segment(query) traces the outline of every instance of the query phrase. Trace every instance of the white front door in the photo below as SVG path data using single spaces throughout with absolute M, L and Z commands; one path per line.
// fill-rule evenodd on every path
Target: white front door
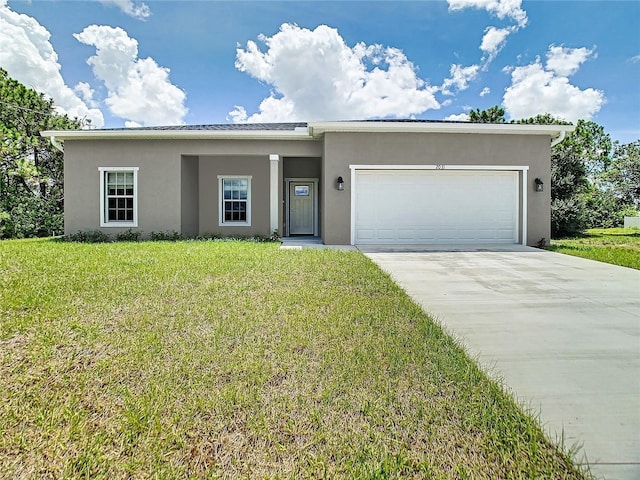
M 298 182 L 290 181 L 289 186 L 289 235 L 315 235 L 314 228 L 315 224 L 314 215 L 315 206 L 314 189 L 314 182 Z

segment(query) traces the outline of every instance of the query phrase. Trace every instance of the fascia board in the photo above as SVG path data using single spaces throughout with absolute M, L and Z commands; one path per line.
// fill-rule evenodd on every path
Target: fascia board
M 443 123 L 379 122 L 310 122 L 308 126 L 311 136 L 317 137 L 330 132 L 343 133 L 452 133 L 487 134 L 547 135 L 555 137 L 562 132 L 572 132 L 576 127 L 572 125 L 548 125 L 514 124 L 506 123 L 502 124 L 482 123 Z
M 39 134 L 44 137 L 54 137 L 60 141 L 71 140 L 144 139 L 164 139 L 171 140 L 188 139 L 192 140 L 197 139 L 235 139 L 258 140 L 312 140 L 306 129 L 293 131 L 261 130 L 248 131 L 244 130 L 139 130 L 79 130 L 43 131 Z
M 488 123 L 446 123 L 376 122 L 310 122 L 307 129 L 300 128 L 288 131 L 268 130 L 164 130 L 79 130 L 41 131 L 41 137 L 55 137 L 58 141 L 71 140 L 129 139 L 233 139 L 260 140 L 306 140 L 317 139 L 330 132 L 343 133 L 439 133 L 526 135 L 547 135 L 555 138 L 563 132 L 574 132 L 575 126 L 569 125 L 494 124 Z

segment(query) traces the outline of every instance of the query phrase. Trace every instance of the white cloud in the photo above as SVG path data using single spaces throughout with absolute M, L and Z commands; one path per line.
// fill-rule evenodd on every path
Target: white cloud
M 184 104 L 186 96 L 182 90 L 169 81 L 169 69 L 159 66 L 152 58 L 138 59 L 138 42 L 129 36 L 122 28 L 105 26 L 91 25 L 78 34 L 74 34 L 75 38 L 82 43 L 96 47 L 96 54 L 88 59 L 87 63 L 92 66 L 94 75 L 104 83 L 108 91 L 105 102 L 112 113 L 116 116 L 143 125 L 163 125 L 182 124 L 187 111 Z
M 469 121 L 469 115 L 465 113 L 462 113 L 458 114 L 453 114 L 448 116 L 443 120 L 454 121 Z
M 151 10 L 145 3 L 141 2 L 135 2 L 132 0 L 97 0 L 103 4 L 118 7 L 121 11 L 127 15 L 137 19 L 144 20 L 151 16 Z
M 230 112 L 227 118 L 228 122 L 229 120 L 235 123 L 241 123 L 247 121 L 248 117 L 246 110 L 243 106 L 238 105 L 234 105 L 234 110 Z
M 104 125 L 104 118 L 102 112 L 95 108 L 89 108 L 65 82 L 60 72 L 61 67 L 58 61 L 58 57 L 50 41 L 50 33 L 32 17 L 12 11 L 7 5 L 7 0 L 0 0 L 0 65 L 6 70 L 10 76 L 23 84 L 47 95 L 54 100 L 59 112 L 68 114 L 72 118 L 88 118 L 92 120 L 92 124 L 99 128 Z
M 479 95 L 482 97 L 483 97 L 490 93 L 491 91 L 489 87 L 484 87 L 480 93 Z
M 449 5 L 449 11 L 459 11 L 468 8 L 472 8 L 485 10 L 490 14 L 496 16 L 500 19 L 508 18 L 516 22 L 516 25 L 504 28 L 498 28 L 494 26 L 488 26 L 485 30 L 481 43 L 480 48 L 483 52 L 483 56 L 481 61 L 483 70 L 487 70 L 489 65 L 495 58 L 505 45 L 507 37 L 511 34 L 526 26 L 528 21 L 526 12 L 522 8 L 522 0 L 447 0 Z
M 522 0 L 447 0 L 449 5 L 449 11 L 455 11 L 462 10 L 466 8 L 470 8 L 483 9 L 501 19 L 510 18 L 517 22 L 519 28 L 526 26 L 528 20 L 526 12 L 521 8 Z
M 441 92 L 446 95 L 452 95 L 451 87 L 453 87 L 459 91 L 464 90 L 468 88 L 468 83 L 476 78 L 479 70 L 479 65 L 473 65 L 465 67 L 458 64 L 452 64 L 450 70 L 450 78 L 445 79 L 441 87 Z
M 94 98 L 95 90 L 91 87 L 89 83 L 85 82 L 80 82 L 74 87 L 74 91 L 83 99 L 83 101 L 87 104 L 92 107 L 97 107 L 98 104 Z
M 592 88 L 582 90 L 569 82 L 567 76 L 559 75 L 556 70 L 549 68 L 544 68 L 539 59 L 534 63 L 529 65 L 517 67 L 511 70 L 512 84 L 504 91 L 503 104 L 511 119 L 529 118 L 538 114 L 549 113 L 554 116 L 574 122 L 580 119 L 589 120 L 599 111 L 605 101 L 603 92 Z M 575 69 L 571 68 L 571 73 L 575 73 Z
M 485 28 L 485 33 L 482 40 L 480 48 L 485 54 L 483 58 L 485 65 L 492 61 L 499 52 L 505 45 L 507 36 L 515 30 L 513 27 L 500 29 L 492 26 Z
M 630 58 L 629 61 L 632 63 L 636 63 L 640 62 L 640 55 L 636 55 L 636 56 Z
M 560 46 L 551 45 L 546 55 L 547 59 L 546 68 L 553 71 L 558 75 L 563 76 L 567 76 L 571 75 L 577 71 L 582 63 L 586 61 L 589 57 L 593 56 L 593 51 L 584 47 L 571 49 Z
M 335 29 L 322 24 L 313 30 L 285 23 L 273 37 L 260 36 L 258 40 L 266 46 L 264 53 L 254 41 L 247 42 L 246 48 L 237 47 L 236 68 L 273 87 L 272 93 L 261 102 L 258 113 L 247 115 L 245 108 L 237 105 L 228 117 L 236 122 L 252 122 L 347 119 L 359 118 L 404 117 L 419 114 L 429 109 L 437 109 L 441 107 L 434 96 L 436 89 L 417 76 L 417 70 L 400 49 L 360 43 L 350 48 Z

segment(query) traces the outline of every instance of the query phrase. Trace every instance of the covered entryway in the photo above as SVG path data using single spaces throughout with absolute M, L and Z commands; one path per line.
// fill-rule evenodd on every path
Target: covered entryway
M 316 236 L 318 231 L 318 210 L 317 206 L 318 186 L 318 179 L 287 179 L 287 193 L 286 197 L 287 215 L 287 235 L 311 235 Z
M 355 181 L 352 209 L 352 225 L 355 244 L 406 244 L 410 245 L 431 244 L 513 244 L 521 242 L 523 235 L 520 190 L 520 172 L 516 170 L 461 169 L 369 169 L 363 168 L 354 169 Z

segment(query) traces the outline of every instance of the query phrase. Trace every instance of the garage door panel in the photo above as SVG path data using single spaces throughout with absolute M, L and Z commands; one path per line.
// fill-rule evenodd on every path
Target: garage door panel
M 358 229 L 356 233 L 357 238 L 359 238 L 361 242 L 363 242 L 375 240 L 375 230 L 373 229 Z
M 451 241 L 456 240 L 457 236 L 456 235 L 456 231 L 454 230 L 444 228 L 438 230 L 436 236 L 435 234 L 431 241 L 436 241 L 440 239 L 443 240 L 447 241 Z
M 434 238 L 436 233 L 436 230 L 432 228 L 430 229 L 429 229 L 420 228 L 416 229 L 416 235 L 419 240 L 429 240 Z
M 495 233 L 497 233 L 497 237 L 499 240 L 503 240 L 505 242 L 513 240 L 513 231 L 510 229 L 500 229 Z
M 383 241 L 392 241 L 396 239 L 396 231 L 393 229 L 378 229 L 376 232 L 376 238 Z
M 482 232 L 477 229 L 462 229 L 458 231 L 459 235 L 460 240 L 474 240 L 477 238 L 482 237 Z
M 428 170 L 413 171 L 401 170 L 367 171 L 356 171 L 355 222 L 356 243 L 390 243 L 421 244 L 452 243 L 517 243 L 518 212 L 518 173 L 513 171 L 450 171 Z

